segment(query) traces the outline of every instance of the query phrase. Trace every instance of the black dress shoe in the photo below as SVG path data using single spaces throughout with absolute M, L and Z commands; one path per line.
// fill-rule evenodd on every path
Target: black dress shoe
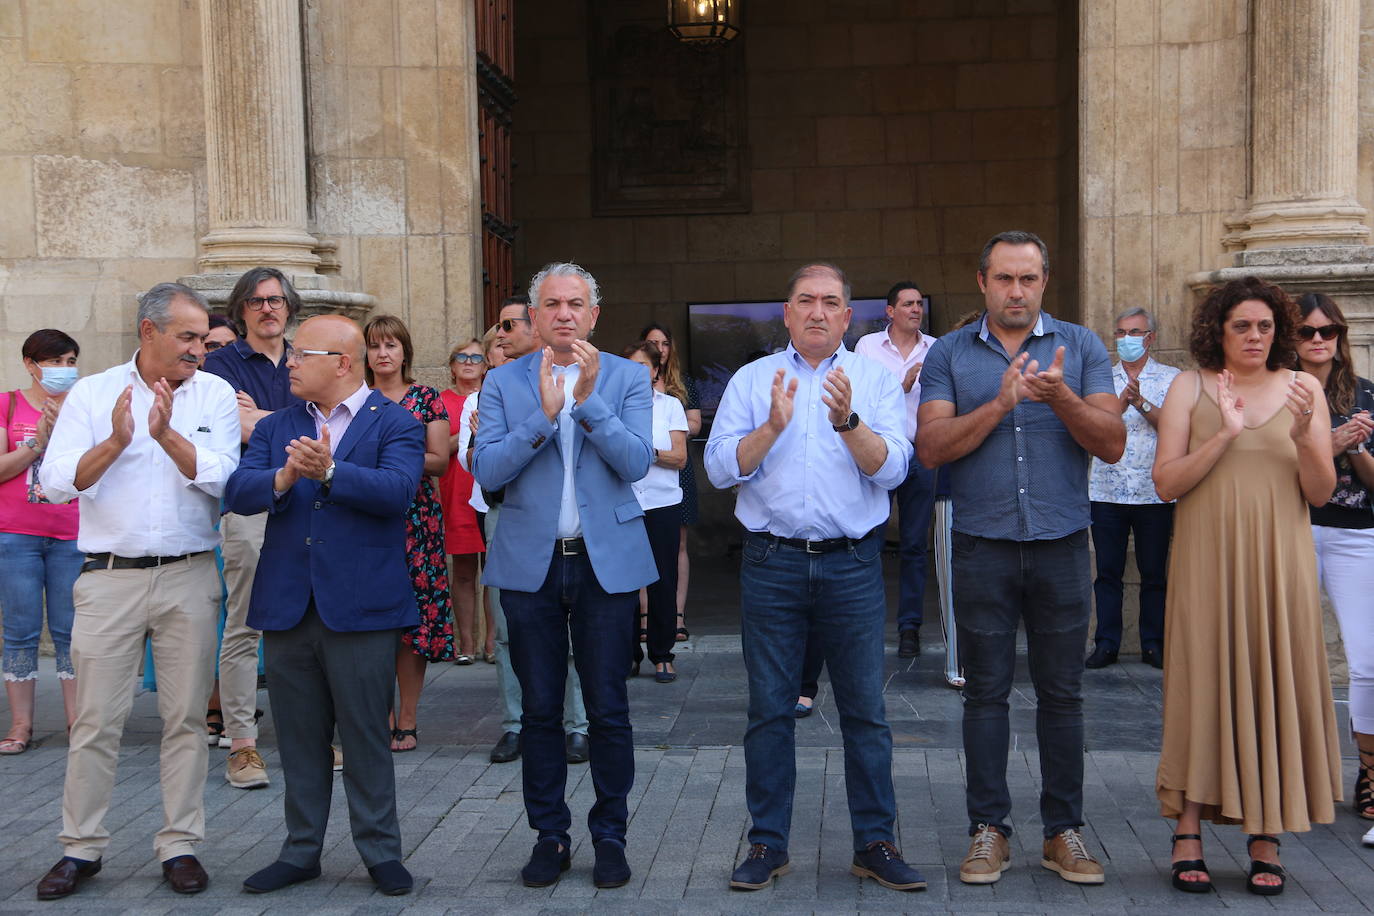
M 521 878 L 527 887 L 546 887 L 556 882 L 562 874 L 570 868 L 571 856 L 569 847 L 559 848 L 561 844 L 558 839 L 550 837 L 538 841 L 534 847 L 528 862 L 521 871 Z
M 318 864 L 308 868 L 300 867 L 278 860 L 244 880 L 243 887 L 247 893 L 269 893 L 293 885 L 318 878 L 322 872 Z
M 917 658 L 920 653 L 920 638 L 918 629 L 905 629 L 900 631 L 898 654 L 899 658 Z
M 630 880 L 631 870 L 626 860 L 624 843 L 613 839 L 603 839 L 594 843 L 595 855 L 595 862 L 593 870 L 593 883 L 598 888 L 614 888 L 622 886 Z
M 490 752 L 490 760 L 494 763 L 505 763 L 514 761 L 521 756 L 521 749 L 520 732 L 506 732 Z
M 37 886 L 37 900 L 53 900 L 60 899 L 74 892 L 81 880 L 91 877 L 99 873 L 102 867 L 102 859 L 91 861 L 64 856 L 40 881 Z
M 162 871 L 165 879 L 173 891 L 182 894 L 195 894 L 203 891 L 208 887 L 209 881 L 208 874 L 194 855 L 180 855 L 162 862 Z
M 381 893 L 388 896 L 396 896 L 410 893 L 413 887 L 413 879 L 411 875 L 401 862 L 394 860 L 390 860 L 368 867 L 368 871 Z
M 1100 669 L 1117 663 L 1118 653 L 1116 649 L 1110 648 L 1108 644 L 1102 643 L 1096 643 L 1094 650 L 1085 662 L 1085 667 L 1089 669 Z
M 569 764 L 577 764 L 589 762 L 589 743 L 586 735 L 578 733 L 568 733 L 565 739 L 565 745 L 566 759 Z
M 1142 648 L 1142 662 L 1157 669 L 1162 669 L 1164 666 L 1161 649 L 1154 647 Z

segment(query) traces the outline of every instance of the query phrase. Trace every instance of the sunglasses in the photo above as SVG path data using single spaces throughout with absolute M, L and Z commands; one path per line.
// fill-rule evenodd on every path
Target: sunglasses
M 504 332 L 509 333 L 513 331 L 516 322 L 523 322 L 527 323 L 531 322 L 529 318 L 510 318 L 506 319 L 502 319 L 499 323 L 499 325 Z
M 1329 341 L 1339 338 L 1345 331 L 1345 327 L 1335 324 L 1318 327 L 1306 325 L 1299 326 L 1297 330 L 1298 336 L 1303 340 L 1312 340 L 1318 333 L 1325 340 Z
M 462 364 L 482 364 L 485 360 L 483 354 L 459 353 L 452 356 L 452 362 Z

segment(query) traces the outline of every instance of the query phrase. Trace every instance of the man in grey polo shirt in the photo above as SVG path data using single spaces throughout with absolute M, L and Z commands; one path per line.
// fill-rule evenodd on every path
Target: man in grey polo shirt
M 1044 839 L 1042 865 L 1075 884 L 1102 884 L 1103 870 L 1086 849 L 1081 834 L 1084 730 L 1081 685 L 1090 609 L 1088 466 L 1090 455 L 1114 463 L 1123 453 L 1125 437 L 1106 348 L 1093 332 L 1040 312 L 1048 276 L 1048 252 L 1043 242 L 1030 232 L 1012 231 L 995 235 L 982 250 L 977 278 L 987 306 L 982 318 L 940 338 L 928 353 L 923 370 L 917 457 L 929 467 L 948 463 L 953 495 L 953 589 L 960 653 L 965 669 L 963 736 L 967 765 L 966 799 L 973 842 L 959 872 L 964 883 L 993 884 L 1009 865 L 1010 799 L 1006 777 L 1009 737 L 1008 702 L 1014 672 L 1018 624 L 1024 619 L 1037 705 L 1037 737 L 1043 783 L 1040 802 Z

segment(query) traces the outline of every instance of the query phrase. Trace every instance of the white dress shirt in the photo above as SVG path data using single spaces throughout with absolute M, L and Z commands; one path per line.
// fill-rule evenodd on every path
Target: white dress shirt
M 904 434 L 902 391 L 894 376 L 875 362 L 858 356 L 842 346 L 813 370 L 790 343 L 785 351 L 763 357 L 743 366 L 731 379 L 717 409 L 704 457 L 710 481 L 719 489 L 740 483 L 735 515 L 747 530 L 791 538 L 819 539 L 863 537 L 888 518 L 891 490 L 904 481 L 914 449 Z M 823 385 L 827 371 L 842 366 L 851 384 L 851 410 L 888 445 L 885 461 L 873 475 L 864 474 L 831 422 Z M 739 442 L 769 419 L 773 378 L 778 369 L 785 369 L 784 385 L 798 379 L 792 418 L 754 472 L 742 475 L 738 459 Z
M 573 390 L 580 376 L 580 366 L 574 363 L 567 366 L 552 365 L 552 373 L 555 380 L 562 383 L 565 395 L 564 402 L 556 423 L 564 469 L 564 477 L 557 530 L 557 538 L 572 538 L 581 536 L 580 513 L 577 503 L 574 476 L 575 422 L 571 415 L 574 404 Z
M 917 363 L 924 363 L 926 355 L 937 338 L 928 334 L 922 334 L 909 354 L 903 357 L 900 351 L 890 340 L 889 328 L 862 336 L 856 343 L 854 353 L 879 363 L 895 376 L 900 387 L 911 367 Z M 918 375 L 910 390 L 904 394 L 905 419 L 905 430 L 908 440 L 915 442 L 917 431 L 917 419 L 921 388 Z
M 148 418 L 155 396 L 136 369 L 137 352 L 129 362 L 79 380 L 67 396 L 52 433 L 39 478 L 51 501 L 79 499 L 80 517 L 77 545 L 85 553 L 110 552 L 123 557 L 174 556 L 209 550 L 218 545 L 219 497 L 239 461 L 241 443 L 237 401 L 232 387 L 219 377 L 200 370 L 173 390 L 170 426 L 196 448 L 196 478 L 184 478 L 171 457 L 148 435 Z M 131 443 L 95 483 L 78 493 L 74 480 L 81 457 L 112 434 L 112 408 L 125 387 L 131 385 L 133 390 L 131 408 L 135 428 Z
M 464 470 L 471 474 L 468 458 L 472 437 L 471 418 L 477 412 L 480 390 L 465 398 L 460 414 L 459 423 L 457 460 Z M 474 479 L 469 504 L 478 513 L 486 513 L 490 509 L 483 496 L 481 487 Z

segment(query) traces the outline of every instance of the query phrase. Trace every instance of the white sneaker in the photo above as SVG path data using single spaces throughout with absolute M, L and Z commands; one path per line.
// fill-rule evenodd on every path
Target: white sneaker
M 1364 834 L 1362 841 L 1364 845 L 1374 847 L 1374 828 L 1372 828 Z

